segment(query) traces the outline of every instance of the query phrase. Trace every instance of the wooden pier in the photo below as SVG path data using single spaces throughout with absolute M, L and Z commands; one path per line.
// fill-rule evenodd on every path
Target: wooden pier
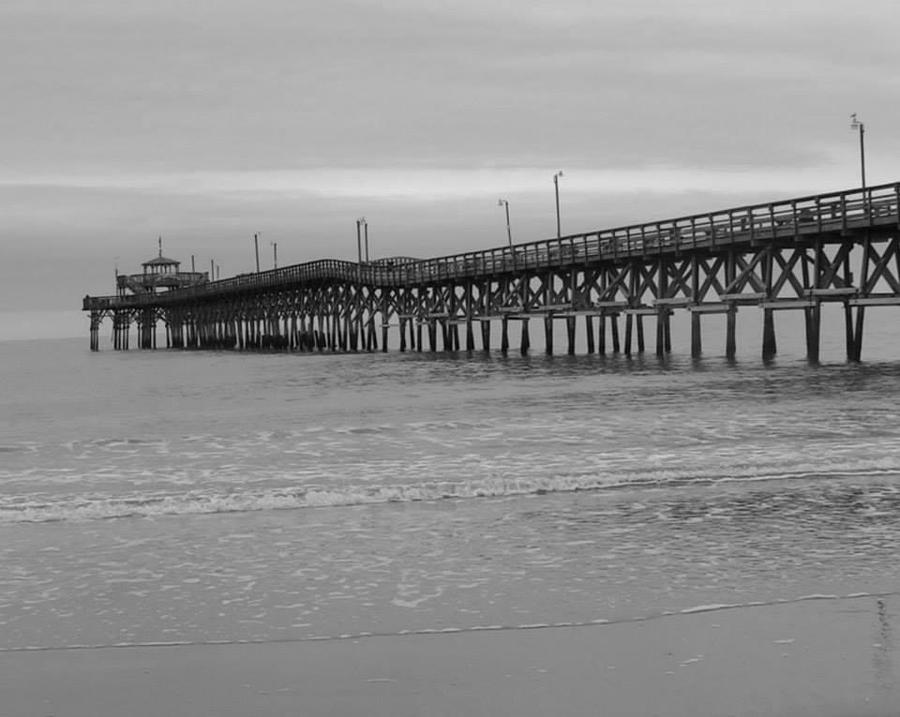
M 85 296 L 82 309 L 90 313 L 91 349 L 99 349 L 99 330 L 104 318 L 112 318 L 114 348 L 128 350 L 131 325 L 136 324 L 139 348 L 156 348 L 157 323 L 165 325 L 166 347 L 225 350 L 336 351 L 387 351 L 392 329 L 400 351 L 510 351 L 509 322 L 521 323 L 519 351 L 529 352 L 532 321 L 543 327 L 546 351 L 553 353 L 555 323 L 564 322 L 567 353 L 574 354 L 579 322 L 590 353 L 645 351 L 645 318 L 655 322 L 655 351 L 659 356 L 671 351 L 671 317 L 674 311 L 690 311 L 691 353 L 697 357 L 702 351 L 701 320 L 707 314 L 726 314 L 725 355 L 733 357 L 736 351 L 736 314 L 739 307 L 756 307 L 763 312 L 762 357 L 776 355 L 775 311 L 804 311 L 808 359 L 818 362 L 822 302 L 842 304 L 848 361 L 860 361 L 866 309 L 900 303 L 900 182 L 718 211 L 439 258 L 358 263 L 327 259 L 213 281 L 194 273 L 184 274 L 185 281 L 162 282 L 128 295 L 122 287 L 116 296 Z M 499 347 L 492 344 L 492 327 L 500 326 Z

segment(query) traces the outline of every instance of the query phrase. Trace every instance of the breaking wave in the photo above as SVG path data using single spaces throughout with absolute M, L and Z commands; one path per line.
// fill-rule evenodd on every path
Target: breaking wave
M 457 481 L 435 481 L 412 484 L 377 485 L 349 484 L 339 487 L 314 485 L 217 491 L 213 488 L 178 493 L 134 494 L 81 494 L 77 496 L 22 496 L 0 502 L 0 523 L 32 523 L 99 520 L 123 518 L 192 515 L 350 506 L 370 504 L 399 503 L 540 495 L 570 492 L 644 488 L 786 480 L 835 480 L 845 478 L 900 476 L 898 468 L 869 466 L 853 470 L 825 471 L 820 470 L 737 474 L 727 476 L 667 471 L 636 473 L 613 476 L 591 473 L 529 477 L 494 476 Z

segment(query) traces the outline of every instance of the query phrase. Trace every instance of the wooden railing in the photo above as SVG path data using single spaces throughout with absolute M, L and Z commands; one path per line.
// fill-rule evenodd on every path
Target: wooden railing
M 744 243 L 790 239 L 799 240 L 805 235 L 845 231 L 869 226 L 900 225 L 900 182 L 871 187 L 803 197 L 778 202 L 745 206 L 539 241 L 394 265 L 379 262 L 364 264 L 332 259 L 321 260 L 255 273 L 244 274 L 191 287 L 153 294 L 126 296 L 84 297 L 84 310 L 178 303 L 192 299 L 220 297 L 247 292 L 276 290 L 318 281 L 352 281 L 381 286 L 413 286 L 502 273 L 583 265 L 638 256 L 645 257 L 701 248 L 714 248 Z

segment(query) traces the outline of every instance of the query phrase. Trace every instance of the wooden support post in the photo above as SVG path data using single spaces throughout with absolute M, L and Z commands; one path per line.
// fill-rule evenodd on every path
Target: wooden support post
M 626 314 L 625 319 L 624 354 L 629 355 L 631 354 L 633 323 L 633 314 Z
M 459 327 L 458 323 L 452 323 L 449 328 L 450 332 L 451 343 L 452 351 L 457 352 L 460 350 L 460 344 Z
M 598 331 L 598 353 L 602 355 L 606 355 L 606 316 L 602 313 L 598 318 L 598 322 L 599 326 Z
M 820 302 L 816 301 L 813 306 L 805 309 L 805 316 L 807 343 L 807 358 L 810 363 L 818 364 L 820 357 L 820 329 L 821 315 Z
M 656 356 L 663 356 L 665 352 L 665 322 L 664 318 L 665 314 L 665 309 L 660 308 L 657 312 L 656 331 Z
M 854 341 L 853 318 L 853 308 L 846 300 L 844 304 L 845 330 L 845 344 L 847 361 L 851 362 L 855 360 Z
M 856 309 L 856 318 L 853 341 L 853 356 L 852 361 L 857 362 L 861 362 L 861 353 L 863 337 L 863 331 L 865 311 L 866 306 L 858 306 Z
M 614 314 L 610 316 L 610 323 L 613 353 L 620 354 L 620 345 L 618 325 L 618 314 Z
M 664 345 L 666 354 L 671 353 L 672 349 L 671 336 L 671 316 L 673 312 L 667 308 L 664 315 L 663 325 L 664 329 Z
M 320 352 L 324 350 L 327 344 L 327 338 L 325 330 L 325 321 L 324 317 L 320 314 L 318 318 L 319 336 L 318 347 L 317 347 Z
M 864 295 L 870 291 L 869 280 L 869 271 L 871 248 L 871 239 L 867 231 L 867 235 L 862 243 L 862 256 L 860 274 L 858 285 L 860 292 Z M 855 326 L 853 330 L 853 339 L 852 356 L 851 361 L 858 362 L 861 360 L 861 355 L 865 310 L 865 306 L 857 306 Z
M 504 355 L 508 354 L 509 342 L 508 325 L 509 321 L 508 317 L 503 316 L 501 323 L 501 345 L 500 349 L 502 354 Z
M 529 323 L 529 319 L 527 318 L 521 320 L 521 331 L 520 352 L 522 356 L 527 355 L 530 348 Z
M 548 313 L 544 318 L 545 340 L 545 352 L 548 356 L 553 354 L 553 320 L 552 315 Z
M 389 323 L 390 315 L 387 292 L 382 295 L 380 311 L 382 330 L 382 343 L 381 350 L 383 353 L 387 353 L 389 349 L 388 339 L 389 337 Z
M 490 352 L 491 323 L 489 320 L 487 321 L 481 321 L 482 350 L 486 353 Z
M 471 352 L 475 351 L 475 342 L 472 318 L 469 316 L 466 321 L 466 351 Z
M 587 344 L 587 351 L 589 355 L 595 353 L 595 338 L 593 328 L 593 317 L 588 314 L 585 318 L 585 324 Z
M 101 317 L 98 312 L 92 310 L 90 318 L 90 351 L 99 351 L 99 329 L 101 321 Z
M 734 359 L 736 355 L 736 305 L 730 304 L 726 313 L 726 344 L 725 348 L 726 358 L 730 360 Z
M 762 356 L 764 360 L 772 359 L 777 353 L 776 339 L 774 325 L 774 311 L 771 309 L 763 309 L 763 335 Z
M 399 325 L 400 339 L 399 352 L 405 352 L 407 348 L 406 329 L 406 325 L 407 319 L 401 317 L 399 320 Z
M 644 353 L 645 349 L 645 341 L 643 319 L 643 315 L 639 314 L 636 317 L 637 353 Z
M 701 322 L 701 317 L 700 313 L 696 311 L 691 311 L 691 356 L 698 359 L 702 353 Z
M 421 319 L 417 319 L 415 328 L 416 334 L 416 348 L 417 352 L 421 353 L 424 349 L 423 338 L 423 323 Z
M 576 316 L 566 317 L 568 344 L 567 349 L 568 355 L 575 355 L 576 331 Z
M 429 350 L 433 353 L 437 351 L 437 327 L 436 322 L 433 318 L 428 321 L 428 328 Z

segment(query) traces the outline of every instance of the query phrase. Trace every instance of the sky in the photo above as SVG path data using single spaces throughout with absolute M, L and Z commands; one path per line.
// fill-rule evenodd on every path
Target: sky
M 356 218 L 367 217 L 372 256 L 440 256 L 505 244 L 506 218 L 497 198 L 508 200 L 514 242 L 527 242 L 556 236 L 553 176 L 558 170 L 562 233 L 582 232 L 733 206 L 860 186 L 859 134 L 849 128 L 851 111 L 865 123 L 867 181 L 869 185 L 900 180 L 900 105 L 900 7 L 892 0 L 849 4 L 832 0 L 453 0 L 0 0 L 0 208 L 0 339 L 88 335 L 80 297 L 113 293 L 115 270 L 131 274 L 156 253 L 161 236 L 165 255 L 205 271 L 213 260 L 223 276 L 254 269 L 253 234 L 258 234 L 262 268 L 271 267 L 276 243 L 279 266 L 324 258 L 356 259 Z

